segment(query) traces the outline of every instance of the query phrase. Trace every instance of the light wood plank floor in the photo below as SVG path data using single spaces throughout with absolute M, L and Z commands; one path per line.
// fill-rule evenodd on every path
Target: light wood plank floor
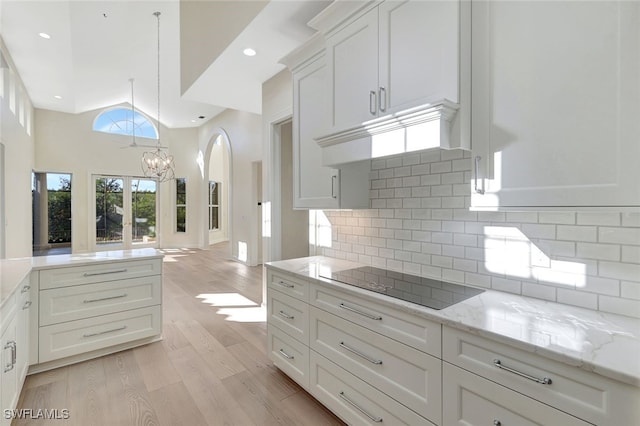
M 211 246 L 209 251 L 193 250 L 165 250 L 163 301 L 163 341 L 27 377 L 19 402 L 19 409 L 69 409 L 69 420 L 15 420 L 13 425 L 76 425 L 80 426 L 121 425 L 339 425 L 343 423 L 273 365 L 266 356 L 266 338 L 265 311 L 260 307 L 262 296 L 262 267 L 249 267 L 228 259 L 228 243 Z

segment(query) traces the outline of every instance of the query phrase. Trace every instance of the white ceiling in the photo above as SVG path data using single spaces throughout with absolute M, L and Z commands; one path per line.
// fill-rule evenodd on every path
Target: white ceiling
M 180 88 L 180 2 L 175 0 L 137 0 L 133 1 L 69 0 L 0 0 L 0 32 L 35 107 L 71 113 L 79 113 L 132 101 L 129 78 L 134 78 L 135 106 L 153 118 L 157 117 L 157 21 L 152 12 L 161 11 L 160 26 L 161 121 L 168 127 L 196 127 L 228 108 L 261 113 L 261 84 L 283 69 L 278 60 L 310 37 L 313 32 L 305 23 L 326 6 L 331 0 L 312 1 L 304 0 L 272 0 L 222 52 L 189 88 Z M 252 46 L 259 54 L 250 58 L 243 55 L 242 49 Z M 49 41 L 40 37 L 40 32 L 51 34 Z M 241 9 L 243 1 L 229 0 Z M 210 40 L 202 40 L 206 44 L 216 43 Z

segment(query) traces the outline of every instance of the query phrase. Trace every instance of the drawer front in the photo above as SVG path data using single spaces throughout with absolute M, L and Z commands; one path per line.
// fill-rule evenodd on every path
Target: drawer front
M 356 295 L 346 293 L 314 283 L 311 287 L 310 303 L 317 307 L 365 327 L 369 329 L 439 358 L 441 357 L 441 325 L 417 316 L 405 313 L 398 308 L 393 308 L 360 298 Z
M 290 275 L 278 272 L 268 269 L 267 286 L 295 298 L 303 301 L 308 302 L 309 298 L 309 284 L 307 281 L 294 277 Z
M 160 275 L 162 271 L 162 259 L 144 259 L 146 260 L 125 261 L 109 263 L 98 262 L 92 265 L 72 267 L 46 269 L 40 271 L 40 290 L 78 285 L 84 284 L 118 280 L 153 275 Z
M 439 424 L 441 411 L 441 360 L 316 308 L 310 307 L 310 347 L 315 351 L 341 366 L 356 376 L 430 420 Z
M 445 327 L 443 333 L 443 359 L 451 363 L 578 417 L 595 424 L 633 424 L 640 416 L 639 404 L 640 398 L 640 389 L 555 361 L 456 329 Z M 546 377 L 551 382 L 547 384 L 536 382 L 533 378 L 543 382 Z M 527 377 L 517 374 L 524 373 Z
M 268 349 L 269 359 L 280 369 L 304 388 L 308 390 L 309 384 L 309 348 L 277 328 L 270 325 L 268 327 Z
M 365 424 L 408 425 L 434 425 L 430 422 L 373 387 L 359 379 L 317 353 L 311 350 L 310 359 L 310 392 L 316 398 L 347 423 L 356 425 Z
M 39 330 L 39 359 L 40 363 L 87 352 L 160 334 L 162 330 L 161 306 L 154 306 L 119 313 L 42 327 Z
M 160 275 L 146 277 L 69 287 L 64 287 L 40 291 L 39 299 L 40 322 L 41 326 L 54 324 L 150 306 L 159 305 L 162 299 L 162 279 Z
M 308 345 L 309 313 L 309 308 L 308 304 L 279 292 L 269 288 L 268 293 L 267 307 L 268 321 L 270 325 L 274 325 L 306 345 Z
M 576 418 L 504 387 L 454 366 L 444 362 L 443 367 L 443 420 L 445 425 L 458 425 L 462 426 L 511 425 L 525 426 L 544 425 L 585 426 L 589 424 Z

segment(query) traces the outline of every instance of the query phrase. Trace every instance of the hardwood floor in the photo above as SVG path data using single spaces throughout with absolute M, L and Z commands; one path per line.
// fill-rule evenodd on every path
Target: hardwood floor
M 32 419 L 15 420 L 13 425 L 75 425 L 82 426 L 115 425 L 339 425 L 343 423 L 273 365 L 266 356 L 266 337 L 265 310 L 260 307 L 262 296 L 262 267 L 249 267 L 228 259 L 228 243 L 213 245 L 209 251 L 193 250 L 165 250 L 163 298 L 163 341 L 50 371 L 28 376 L 20 398 L 18 409 L 69 409 L 69 418 L 54 420 Z

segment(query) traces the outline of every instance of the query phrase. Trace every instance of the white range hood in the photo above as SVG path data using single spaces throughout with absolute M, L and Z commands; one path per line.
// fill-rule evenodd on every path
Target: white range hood
M 336 167 L 344 164 L 404 153 L 434 148 L 452 149 L 457 148 L 468 148 L 460 144 L 461 137 L 452 137 L 452 129 L 459 107 L 456 103 L 444 99 L 438 102 L 420 106 L 382 117 L 363 123 L 362 126 L 317 138 L 316 141 L 322 148 L 323 165 Z

